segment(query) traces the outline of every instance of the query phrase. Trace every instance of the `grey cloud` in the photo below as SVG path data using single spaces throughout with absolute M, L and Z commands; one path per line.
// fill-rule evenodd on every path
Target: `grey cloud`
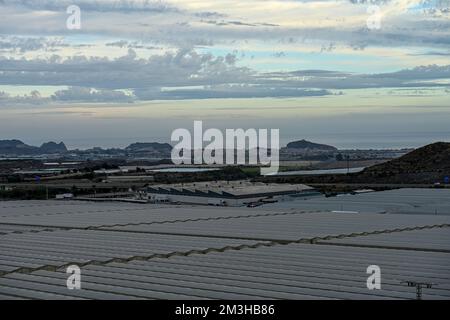
M 230 98 L 266 98 L 271 97 L 275 98 L 300 97 L 306 97 L 323 96 L 332 94 L 329 90 L 309 89 L 285 88 L 270 87 L 261 85 L 252 86 L 248 85 L 219 85 L 217 86 L 209 86 L 199 89 L 178 89 L 167 91 L 157 90 L 153 89 L 149 90 L 135 90 L 134 92 L 137 97 L 142 100 L 170 100 L 193 99 L 207 99 Z
M 133 102 L 135 98 L 132 96 L 128 95 L 121 91 L 109 90 L 95 90 L 91 88 L 79 87 L 70 87 L 70 88 L 63 90 L 56 91 L 52 97 L 53 100 L 58 101 L 67 101 L 74 102 L 78 101 L 85 102 Z
M 202 23 L 214 25 L 219 26 L 237 25 L 242 26 L 247 26 L 254 27 L 257 25 L 236 21 L 227 21 L 221 20 L 223 21 L 207 20 L 201 20 Z
M 277 52 L 273 54 L 273 56 L 279 58 L 284 57 L 286 56 L 285 52 L 279 51 L 281 52 Z
M 33 0 L 2 0 L 0 3 L 6 6 L 25 7 L 33 10 L 60 11 L 65 12 L 66 8 L 71 5 L 78 5 L 83 11 L 106 12 L 120 12 L 124 13 L 131 12 L 178 12 L 179 10 L 175 7 L 161 0 L 147 0 L 143 1 L 123 0 L 98 1 L 86 0 L 41 0 L 37 1 Z
M 398 87 L 407 87 L 411 88 L 425 86 L 421 81 L 425 80 L 446 79 L 450 79 L 450 65 L 444 66 L 431 65 L 429 66 L 422 66 L 411 69 L 407 69 L 396 72 L 375 74 L 355 74 L 339 72 L 315 70 L 310 70 L 281 73 L 267 73 L 260 75 L 258 79 L 261 84 L 274 86 L 298 88 L 310 88 L 333 89 L 337 90 L 346 89 L 381 88 Z M 427 83 L 426 86 L 431 87 L 446 86 L 448 85 L 437 83 Z
M 29 94 L 19 95 L 13 96 L 3 91 L 0 91 L 0 106 L 23 105 L 38 105 L 49 104 L 53 102 L 85 102 L 100 103 L 105 102 L 116 103 L 135 102 L 136 96 L 127 94 L 121 91 L 89 88 L 83 87 L 69 87 L 68 89 L 58 90 L 50 97 L 42 97 L 40 92 L 36 90 L 31 91 Z
M 11 34 L 53 34 L 66 35 L 70 32 L 65 27 L 65 8 L 68 4 L 77 3 L 87 12 L 83 19 L 90 26 L 83 31 L 89 34 L 108 36 L 118 36 L 133 39 L 150 39 L 162 43 L 182 47 L 245 40 L 271 41 L 275 40 L 292 42 L 310 40 L 319 41 L 326 44 L 349 45 L 357 50 L 369 46 L 415 46 L 443 48 L 450 48 L 450 22 L 447 14 L 440 11 L 442 16 L 428 15 L 425 11 L 419 14 L 405 13 L 382 19 L 382 30 L 368 30 L 363 21 L 360 26 L 348 26 L 324 28 L 308 26 L 302 27 L 291 27 L 283 24 L 278 25 L 264 21 L 258 22 L 242 16 L 224 17 L 218 12 L 197 12 L 178 9 L 159 1 L 82 1 L 54 0 L 34 1 L 28 0 L 14 1 L 4 0 L 2 9 L 7 8 L 13 14 L 0 21 L 0 29 Z M 61 14 L 42 17 L 32 12 L 41 9 L 55 10 Z M 114 11 L 107 15 L 96 14 L 96 11 Z M 153 11 L 157 13 L 147 20 L 148 13 Z M 115 23 L 111 25 L 109 19 L 115 19 Z M 368 1 L 353 1 L 359 3 Z M 331 19 L 341 19 L 337 16 Z M 205 23 L 195 23 L 201 20 Z
M 121 40 L 113 42 L 107 43 L 106 42 L 106 46 L 123 48 L 136 49 L 157 49 L 161 51 L 162 47 L 153 46 L 144 44 L 143 42 L 137 41 L 132 41 Z
M 265 73 L 260 76 L 263 78 L 296 78 L 305 77 L 326 78 L 343 78 L 352 76 L 352 73 L 348 73 L 339 71 L 321 70 L 296 70 L 298 71 L 284 72 L 275 72 Z
M 30 94 L 12 96 L 4 91 L 0 91 L 0 106 L 8 106 L 22 104 L 30 104 L 35 105 L 47 103 L 50 101 L 48 98 L 43 98 L 39 92 L 40 91 L 34 90 L 29 93 Z
M 117 41 L 105 44 L 108 46 L 119 47 L 121 48 L 129 46 L 128 45 L 128 41 L 124 40 L 120 40 L 118 41 Z
M 67 47 L 68 45 L 64 43 L 62 39 L 55 39 L 43 37 L 28 37 L 6 36 L 0 36 L 0 50 L 6 50 L 23 53 L 30 51 L 43 50 L 50 50 L 59 47 Z
M 230 55 L 225 57 L 215 57 L 209 54 L 200 54 L 190 50 L 181 50 L 175 54 L 167 53 L 163 55 L 155 55 L 147 59 L 137 59 L 134 51 L 130 48 L 127 55 L 113 60 L 105 58 L 89 58 L 82 56 L 76 56 L 63 61 L 59 56 L 54 56 L 50 59 L 20 60 L 0 58 L 0 70 L 2 74 L 0 84 L 43 85 L 60 85 L 116 89 L 158 86 L 204 85 L 234 82 L 247 82 L 250 71 L 246 68 L 241 68 L 234 66 L 234 57 Z
M 222 85 L 220 86 L 210 86 L 200 89 L 177 89 L 168 91 L 154 90 L 156 89 L 146 90 L 135 90 L 134 92 L 137 97 L 142 100 L 164 100 L 199 99 L 230 98 L 262 98 L 275 97 L 279 98 L 294 97 L 306 97 L 331 95 L 332 93 L 327 90 L 309 89 L 287 88 L 271 87 L 260 85 L 255 86 L 243 85 Z
M 415 56 L 450 56 L 450 52 L 432 51 L 428 51 L 423 53 L 410 54 L 408 55 Z
M 390 73 L 368 74 L 358 74 L 326 70 L 301 70 L 290 72 L 273 72 L 263 73 L 237 66 L 235 53 L 216 57 L 210 54 L 201 54 L 191 50 L 181 50 L 176 53 L 168 53 L 160 55 L 154 55 L 147 59 L 139 59 L 133 50 L 129 49 L 127 55 L 115 59 L 99 58 L 90 58 L 79 56 L 64 60 L 58 55 L 46 60 L 40 59 L 29 60 L 0 58 L 0 84 L 17 85 L 43 85 L 68 86 L 72 88 L 59 91 L 51 98 L 56 101 L 131 102 L 137 100 L 166 99 L 233 98 L 268 97 L 295 97 L 328 95 L 330 90 L 401 87 L 411 88 L 424 86 L 422 82 L 437 79 L 450 79 L 450 65 L 446 66 L 429 65 Z M 429 87 L 445 86 L 445 84 L 429 82 L 425 85 Z M 127 89 L 134 92 L 134 96 L 127 95 L 118 89 Z
M 444 66 L 432 65 L 427 66 L 421 66 L 411 69 L 402 70 L 397 72 L 389 73 L 385 73 L 373 75 L 369 76 L 372 78 L 385 78 L 401 80 L 409 81 L 412 80 L 419 80 L 442 79 L 450 79 L 450 65 Z
M 217 12 L 200 12 L 193 14 L 197 17 L 204 18 L 225 18 L 227 15 Z
M 252 23 L 234 20 L 233 21 L 219 20 L 221 21 L 213 20 L 203 20 L 202 18 L 201 22 L 208 24 L 219 26 L 234 26 L 255 27 L 261 26 L 270 27 L 278 27 L 280 26 L 276 24 L 264 23 Z
M 391 2 L 393 0 L 349 0 L 350 3 L 355 4 L 362 4 L 366 5 L 370 4 L 377 5 L 381 5 L 386 4 Z
M 330 52 L 336 49 L 336 46 L 332 43 L 331 43 L 327 45 L 323 45 L 320 50 L 321 53 L 326 52 Z

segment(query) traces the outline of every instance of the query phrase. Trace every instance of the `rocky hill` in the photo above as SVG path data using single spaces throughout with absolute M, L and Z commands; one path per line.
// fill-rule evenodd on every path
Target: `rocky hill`
M 0 140 L 0 154 L 7 155 L 25 155 L 34 154 L 34 152 L 37 152 L 39 148 L 27 145 L 21 141 L 17 140 L 13 139 L 15 140 Z
M 303 139 L 303 140 L 296 141 L 288 143 L 287 146 L 288 149 L 299 149 L 315 151 L 337 151 L 338 149 L 332 146 L 324 144 L 320 144 L 311 142 Z
M 64 143 L 64 142 L 57 143 L 52 141 L 50 142 L 43 143 L 40 147 L 28 145 L 21 141 L 16 139 L 12 140 L 0 140 L 0 156 L 32 156 L 48 154 L 63 154 L 69 151 Z M 70 150 L 71 153 L 86 153 L 93 152 L 109 154 L 113 155 L 126 153 L 127 154 L 149 154 L 147 153 L 170 155 L 172 148 L 171 144 L 165 143 L 149 142 L 151 143 L 134 143 L 123 149 L 115 148 L 117 149 L 104 149 L 96 147 L 96 148 L 85 150 Z
M 50 154 L 62 153 L 67 152 L 67 148 L 63 142 L 58 143 L 52 142 L 43 143 L 41 147 L 32 146 L 28 145 L 23 142 L 19 140 L 13 139 L 15 140 L 0 140 L 0 155 L 13 156 L 33 155 Z
M 403 181 L 410 183 L 425 183 L 442 182 L 446 176 L 450 176 L 450 143 L 442 142 L 438 142 L 415 150 L 399 158 L 377 165 L 368 168 L 358 174 L 358 179 L 379 180 L 387 181 L 393 183 L 397 182 L 400 183 Z
M 48 142 L 41 145 L 40 150 L 42 152 L 47 154 L 58 153 L 64 153 L 68 151 L 64 143 L 63 142 L 57 143 L 56 143 L 52 141 L 50 142 Z

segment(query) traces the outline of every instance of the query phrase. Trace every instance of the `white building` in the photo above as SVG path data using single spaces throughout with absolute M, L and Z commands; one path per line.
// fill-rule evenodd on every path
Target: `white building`
M 75 196 L 71 193 L 65 193 L 63 194 L 57 194 L 55 198 L 58 200 L 71 199 Z
M 185 203 L 224 206 L 241 206 L 264 201 L 281 200 L 287 197 L 304 194 L 310 194 L 314 192 L 314 189 L 305 185 L 252 183 L 248 181 L 217 181 L 215 182 L 200 182 L 185 184 L 170 184 L 149 186 L 144 191 L 144 193 L 140 192 L 138 196 L 146 199 L 151 202 L 169 202 L 174 203 L 178 202 Z

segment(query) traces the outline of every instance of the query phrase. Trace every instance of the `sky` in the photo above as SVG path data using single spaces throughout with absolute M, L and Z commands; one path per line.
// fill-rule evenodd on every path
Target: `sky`
M 193 120 L 203 120 L 206 127 L 227 128 L 279 128 L 282 143 L 303 138 L 344 148 L 386 148 L 417 147 L 431 142 L 450 141 L 450 0 L 169 0 L 39 0 L 0 0 L 0 139 L 20 139 L 27 143 L 38 145 L 48 140 L 63 141 L 71 148 L 106 147 L 122 147 L 137 141 L 170 142 L 170 133 L 177 128 L 192 128 Z

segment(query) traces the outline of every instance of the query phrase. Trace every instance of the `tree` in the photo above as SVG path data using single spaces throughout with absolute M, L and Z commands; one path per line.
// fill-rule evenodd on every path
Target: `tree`
M 338 153 L 335 157 L 337 161 L 343 161 L 344 159 L 343 155 L 340 153 Z

